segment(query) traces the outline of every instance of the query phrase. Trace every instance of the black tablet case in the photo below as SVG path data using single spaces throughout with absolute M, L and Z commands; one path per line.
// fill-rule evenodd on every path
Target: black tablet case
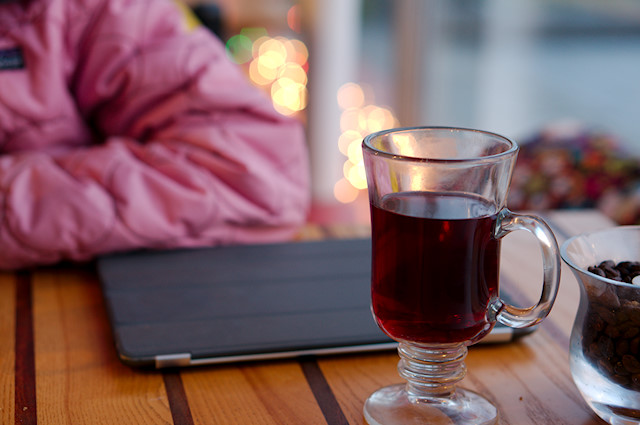
M 122 361 L 129 365 L 159 368 L 333 353 L 356 352 L 393 348 L 396 344 L 379 330 L 370 312 L 370 239 L 342 239 L 311 242 L 296 242 L 163 251 L 145 251 L 107 256 L 99 259 L 97 265 L 117 350 Z M 497 326 L 485 342 L 510 340 L 513 334 L 509 328 Z

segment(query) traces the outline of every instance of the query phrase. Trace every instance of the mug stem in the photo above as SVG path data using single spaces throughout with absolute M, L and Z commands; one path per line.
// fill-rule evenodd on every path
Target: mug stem
M 467 348 L 464 343 L 448 344 L 418 345 L 407 342 L 400 342 L 398 349 L 400 358 L 398 369 L 400 376 L 407 380 L 407 391 L 409 395 L 418 398 L 449 397 L 454 393 L 456 384 L 463 379 L 466 373 L 466 368 L 464 361 L 467 355 Z
M 488 400 L 476 392 L 455 386 L 467 374 L 464 362 L 468 350 L 464 343 L 446 344 L 419 345 L 401 341 L 398 349 L 401 359 L 398 366 L 399 374 L 407 380 L 407 384 L 398 384 L 382 388 L 375 392 L 366 400 L 363 411 L 365 419 L 369 425 L 389 425 L 415 423 L 444 423 L 452 425 L 490 425 L 498 422 L 498 409 Z

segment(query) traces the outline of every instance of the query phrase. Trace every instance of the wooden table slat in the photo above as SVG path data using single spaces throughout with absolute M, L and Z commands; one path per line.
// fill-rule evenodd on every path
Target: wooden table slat
M 175 424 L 179 425 L 230 424 L 363 424 L 362 405 L 370 393 L 383 386 L 400 382 L 396 367 L 399 358 L 395 352 L 374 353 L 212 366 L 162 372 L 136 370 L 120 363 L 116 355 L 98 283 L 93 271 L 87 267 L 60 266 L 20 273 L 0 272 L 0 423 L 81 424 Z M 578 302 L 578 285 L 567 266 L 563 265 L 560 292 L 551 314 L 535 333 L 515 343 L 471 346 L 467 359 L 468 373 L 461 384 L 485 395 L 497 405 L 501 415 L 500 424 L 526 425 L 543 424 L 597 425 L 602 423 L 586 406 L 572 381 L 568 364 L 568 340 Z M 507 236 L 503 243 L 501 279 L 503 289 L 512 288 L 519 304 L 533 304 L 540 295 L 541 265 L 539 248 L 531 236 L 522 231 Z M 560 244 L 574 234 L 611 226 L 611 222 L 596 211 L 545 212 Z M 308 226 L 299 239 L 321 239 L 327 237 L 361 237 L 367 235 L 367 226 L 336 225 L 332 226 Z M 16 351 L 28 351 L 31 337 L 34 364 L 16 362 Z M 29 395 L 36 396 L 31 416 L 17 411 Z M 29 367 L 35 375 L 34 389 L 28 389 Z M 32 301 L 24 311 L 25 299 Z M 33 331 L 32 337 L 27 333 L 30 325 Z
M 14 423 L 15 407 L 15 345 L 16 323 L 16 276 L 11 273 L 0 273 L 0 423 L 5 424 Z
M 18 272 L 16 276 L 16 302 L 15 355 L 15 418 L 16 422 L 25 425 L 35 425 L 37 421 L 36 379 L 34 362 L 34 331 L 32 305 L 32 286 L 29 274 L 24 272 Z
M 118 425 L 132 423 L 132 417 L 138 425 L 173 424 L 161 372 L 136 371 L 120 363 L 116 355 L 97 282 L 94 276 L 86 270 L 72 269 L 61 273 L 55 269 L 33 273 L 33 300 L 36 359 L 38 414 L 39 423 L 81 424 L 85 423 Z
M 251 424 L 277 425 L 282 424 L 326 424 L 325 418 L 304 376 L 302 369 L 297 361 L 292 360 L 215 366 L 195 369 L 185 369 L 181 374 L 195 424 L 201 425 L 216 424 L 234 425 Z

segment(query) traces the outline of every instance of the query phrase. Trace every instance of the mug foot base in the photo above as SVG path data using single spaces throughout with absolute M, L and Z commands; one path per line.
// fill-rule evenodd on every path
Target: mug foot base
M 365 419 L 369 425 L 417 424 L 451 425 L 462 424 L 485 425 L 496 424 L 498 417 L 498 413 L 496 407 L 483 397 L 472 391 L 458 388 L 451 397 L 439 397 L 427 398 L 410 396 L 406 391 L 406 385 L 399 384 L 382 388 L 371 395 L 365 403 L 363 412 Z

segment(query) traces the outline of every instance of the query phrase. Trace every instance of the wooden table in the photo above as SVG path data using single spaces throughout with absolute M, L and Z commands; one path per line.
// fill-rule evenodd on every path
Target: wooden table
M 367 396 L 379 387 L 400 381 L 396 371 L 398 358 L 395 352 L 216 366 L 156 372 L 135 370 L 121 364 L 116 357 L 97 280 L 91 268 L 67 266 L 0 274 L 0 423 L 5 424 L 279 424 L 363 424 L 362 405 Z M 564 264 L 561 289 L 552 313 L 538 331 L 515 343 L 471 346 L 466 362 L 469 370 L 462 384 L 485 395 L 499 407 L 501 424 L 563 424 L 582 425 L 603 423 L 591 412 L 581 398 L 570 376 L 568 361 L 569 336 L 579 297 L 577 282 Z M 528 233 L 521 232 L 508 236 L 503 243 L 502 285 L 509 285 L 523 304 L 532 304 L 539 297 L 541 272 L 538 247 Z M 610 221 L 595 211 L 545 212 L 545 217 L 553 228 L 560 243 L 576 233 L 612 226 Z M 310 226 L 303 237 L 352 236 L 359 227 L 334 226 L 330 229 Z

